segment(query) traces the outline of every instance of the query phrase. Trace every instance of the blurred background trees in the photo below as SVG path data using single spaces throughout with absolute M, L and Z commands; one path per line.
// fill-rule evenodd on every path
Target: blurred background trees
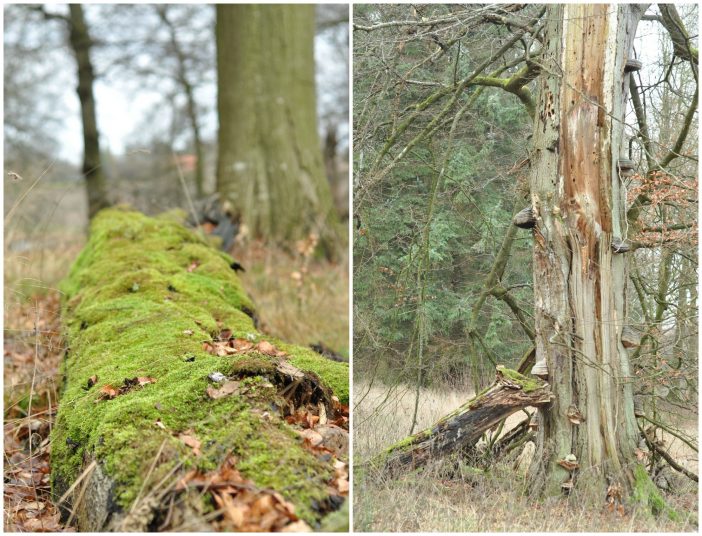
M 88 215 L 104 204 L 126 202 L 150 214 L 175 206 L 186 207 L 186 195 L 178 176 L 182 173 L 188 192 L 195 200 L 217 191 L 216 173 L 218 156 L 217 79 L 215 29 L 215 7 L 206 5 L 100 5 L 71 7 L 63 5 L 30 6 L 14 5 L 5 7 L 5 171 L 14 173 L 15 180 L 6 180 L 6 212 L 44 170 L 46 174 L 33 189 L 33 199 L 41 198 L 43 190 L 62 187 L 61 202 L 54 194 L 47 195 L 53 205 L 52 222 L 79 230 Z M 348 6 L 327 5 L 305 10 L 309 64 L 305 84 L 310 93 L 309 128 L 303 145 L 319 170 L 313 173 L 327 192 L 319 198 L 330 200 L 329 189 L 343 192 L 348 160 L 348 108 L 347 69 L 339 68 L 339 58 L 348 57 Z M 307 206 L 306 219 L 317 218 L 320 224 L 347 212 L 348 199 L 334 195 L 335 205 L 328 201 L 322 217 L 314 215 L 318 207 Z M 90 179 L 95 200 L 91 210 L 80 198 L 80 168 Z M 38 213 L 26 206 L 14 215 L 13 226 L 22 218 L 34 224 L 48 215 L 45 205 Z M 333 164 L 324 168 L 320 135 L 337 140 L 333 155 L 326 159 Z M 77 72 L 82 73 L 80 99 L 76 99 Z M 91 120 L 89 86 L 93 92 L 95 113 Z M 259 232 L 272 230 L 250 226 Z

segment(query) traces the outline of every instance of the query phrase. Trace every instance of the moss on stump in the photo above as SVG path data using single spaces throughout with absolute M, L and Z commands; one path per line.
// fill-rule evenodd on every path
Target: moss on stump
M 233 261 L 170 216 L 153 218 L 120 207 L 100 212 L 93 221 L 89 240 L 62 286 L 64 295 L 63 318 L 68 346 L 64 363 L 64 385 L 52 438 L 52 486 L 56 498 L 63 494 L 92 462 L 97 461 L 88 494 L 103 496 L 96 512 L 80 514 L 96 507 L 90 497 L 82 502 L 91 506 L 77 508 L 79 529 L 95 531 L 118 528 L 116 521 L 165 477 L 168 482 L 194 468 L 204 473 L 216 470 L 225 459 L 236 459 L 236 469 L 259 488 L 276 491 L 294 505 L 296 514 L 315 528 L 341 502 L 328 485 L 333 478 L 333 460 L 312 453 L 281 412 L 290 392 L 274 370 L 283 362 L 313 379 L 326 405 L 331 392 L 346 404 L 348 400 L 348 364 L 329 361 L 308 349 L 286 344 L 256 331 L 252 318 L 254 307 L 230 265 Z M 214 340 L 225 329 L 231 330 L 233 337 L 276 345 L 286 356 L 271 356 L 254 350 L 221 357 L 207 352 L 202 343 Z M 206 389 L 221 387 L 208 378 L 214 371 L 241 383 L 241 388 L 229 396 L 211 398 Z M 216 507 L 205 501 L 193 509 L 204 513 Z M 110 387 L 125 390 L 112 399 L 104 394 Z M 148 379 L 129 387 L 126 379 Z M 199 441 L 199 449 L 188 444 L 188 436 Z M 159 513 L 151 510 L 152 522 L 159 521 Z

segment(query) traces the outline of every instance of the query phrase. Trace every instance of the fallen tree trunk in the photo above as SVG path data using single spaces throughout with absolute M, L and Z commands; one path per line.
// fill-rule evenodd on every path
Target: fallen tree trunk
M 348 364 L 331 361 L 305 348 L 288 345 L 254 329 L 254 308 L 233 270 L 233 261 L 167 215 L 154 219 L 124 209 L 108 209 L 94 218 L 89 241 L 64 284 L 63 320 L 68 347 L 64 362 L 64 385 L 52 437 L 52 491 L 80 530 L 237 530 L 330 529 L 326 517 L 345 503 L 348 451 L 347 419 L 342 414 L 348 401 Z
M 407 438 L 392 446 L 371 461 L 371 466 L 382 467 L 391 471 L 411 469 L 424 465 L 428 462 L 473 446 L 485 432 L 510 415 L 529 406 L 537 407 L 549 403 L 553 397 L 546 382 L 539 379 L 528 378 L 514 371 L 499 365 L 496 370 L 496 379 L 492 385 L 474 398 L 437 422 L 431 427 Z

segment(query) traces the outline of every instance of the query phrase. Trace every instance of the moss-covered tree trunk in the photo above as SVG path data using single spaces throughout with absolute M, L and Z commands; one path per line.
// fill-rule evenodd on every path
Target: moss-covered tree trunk
M 77 92 L 80 100 L 83 131 L 84 151 L 83 165 L 82 169 L 85 180 L 88 203 L 88 214 L 90 219 L 100 210 L 109 205 L 103 168 L 102 167 L 93 88 L 95 77 L 91 57 L 91 51 L 93 43 L 86 23 L 82 4 L 69 4 L 70 14 L 68 19 L 69 31 L 69 42 L 76 60 L 78 81 Z
M 623 152 L 622 133 L 629 74 L 625 74 L 625 63 L 630 59 L 636 27 L 645 7 L 640 5 L 551 5 L 547 12 L 546 43 L 535 125 L 531 183 L 532 210 L 537 219 L 534 231 L 534 272 L 536 343 L 536 370 L 548 369 L 548 379 L 555 396 L 553 404 L 542 410 L 536 454 L 529 472 L 534 489 L 557 495 L 572 488 L 572 474 L 576 488 L 589 481 L 602 496 L 610 489 L 633 490 L 637 428 L 634 414 L 629 359 L 620 338 L 626 319 L 626 255 L 613 252 L 613 240 L 625 237 L 625 198 L 617 164 Z M 575 473 L 564 468 L 558 461 L 575 454 L 579 468 Z
M 339 460 L 347 461 L 347 435 L 339 426 L 339 404 L 348 404 L 348 365 L 325 359 L 311 350 L 288 345 L 258 332 L 254 324 L 254 308 L 231 267 L 232 259 L 212 248 L 171 217 L 149 218 L 135 212 L 110 208 L 94 217 L 88 244 L 75 263 L 63 287 L 65 298 L 63 313 L 68 348 L 64 364 L 65 381 L 52 438 L 52 485 L 57 498 L 68 491 L 65 506 L 75 511 L 79 530 L 145 530 L 280 529 L 302 521 L 314 529 L 344 502 L 343 487 L 338 485 Z M 217 509 L 228 523 L 219 527 L 207 524 L 206 513 Z M 316 422 L 313 431 L 295 423 Z
M 313 45 L 315 22 L 314 5 L 231 5 L 217 4 L 217 41 L 219 138 L 219 155 L 217 171 L 217 187 L 219 192 L 232 201 L 254 233 L 269 238 L 287 240 L 300 238 L 311 232 L 318 233 L 328 250 L 337 238 L 338 222 L 324 168 L 316 121 Z

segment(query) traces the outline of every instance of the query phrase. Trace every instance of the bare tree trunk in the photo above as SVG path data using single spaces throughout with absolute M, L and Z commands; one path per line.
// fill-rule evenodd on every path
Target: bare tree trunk
M 639 19 L 646 8 L 640 5 L 549 5 L 544 64 L 534 134 L 531 183 L 532 209 L 538 220 L 534 232 L 534 277 L 537 369 L 544 365 L 556 400 L 541 412 L 536 455 L 529 474 L 535 488 L 553 496 L 569 489 L 572 473 L 556 462 L 575 455 L 580 469 L 575 473 L 575 486 L 589 481 L 604 493 L 608 485 L 617 483 L 630 492 L 635 487 L 635 449 L 637 442 L 637 428 L 633 409 L 632 380 L 627 353 L 620 339 L 626 316 L 626 255 L 613 253 L 612 239 L 624 236 L 625 200 L 618 173 L 627 84 L 625 68 Z
M 93 87 L 95 76 L 90 56 L 92 41 L 86 24 L 82 4 L 69 4 L 70 11 L 69 26 L 70 24 L 69 41 L 77 62 L 78 86 L 77 90 L 81 106 L 84 146 L 83 174 L 86 180 L 86 187 L 88 202 L 88 214 L 90 219 L 101 209 L 109 206 L 106 185 L 101 160 Z
M 325 175 L 316 122 L 313 47 L 315 17 L 314 6 L 298 5 L 217 5 L 218 104 L 219 122 L 219 155 L 217 173 L 217 190 L 225 197 L 229 198 L 253 233 L 274 239 L 287 240 L 298 239 L 312 232 L 317 233 L 329 253 L 338 237 L 338 219 Z

